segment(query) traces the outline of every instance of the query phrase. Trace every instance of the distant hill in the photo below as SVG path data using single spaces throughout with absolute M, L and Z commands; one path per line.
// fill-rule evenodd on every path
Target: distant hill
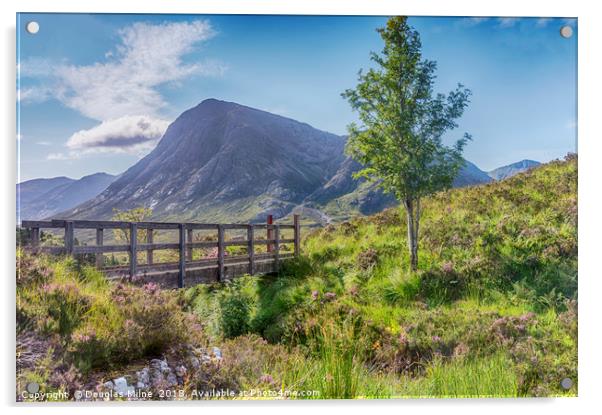
M 225 221 L 264 221 L 269 213 L 278 218 L 288 215 L 296 208 L 310 209 L 316 217 L 325 218 L 322 211 L 328 206 L 341 206 L 337 214 L 345 215 L 352 212 L 373 213 L 391 204 L 393 200 L 375 187 L 350 177 L 361 166 L 344 154 L 346 138 L 316 129 L 307 124 L 235 103 L 209 99 L 180 115 L 169 127 L 155 149 L 128 170 L 97 196 L 75 208 L 62 212 L 56 216 L 86 219 L 109 219 L 113 209 L 130 209 L 141 206 L 153 208 L 153 218 L 164 220 Z M 485 183 L 492 179 L 468 161 L 456 181 L 456 186 Z
M 16 185 L 17 197 L 17 219 L 38 220 L 47 218 L 65 210 L 70 209 L 96 196 L 118 177 L 104 173 L 96 173 L 77 180 L 65 177 L 60 177 L 48 179 L 36 179 L 23 182 Z
M 538 166 L 542 163 L 532 160 L 528 160 L 526 159 L 521 161 L 497 168 L 489 172 L 488 175 L 492 178 L 496 180 L 502 180 L 513 176 L 517 174 Z

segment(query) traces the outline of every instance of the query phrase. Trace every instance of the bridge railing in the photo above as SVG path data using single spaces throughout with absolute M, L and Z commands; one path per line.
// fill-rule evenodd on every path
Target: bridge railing
M 75 255 L 92 254 L 96 256 L 96 267 L 108 270 L 124 267 L 104 267 L 104 254 L 124 252 L 128 255 L 129 277 L 133 279 L 141 270 L 145 272 L 166 270 L 175 265 L 178 269 L 178 286 L 183 288 L 187 267 L 216 268 L 218 281 L 224 281 L 225 269 L 229 263 L 247 261 L 247 273 L 252 275 L 256 274 L 256 262 L 273 264 L 272 269 L 277 271 L 281 261 L 300 255 L 300 222 L 299 215 L 293 215 L 293 224 L 273 224 L 271 214 L 266 224 L 216 224 L 194 223 L 69 220 L 35 221 L 23 220 L 20 227 L 31 230 L 31 243 L 23 248 L 29 251 L 60 255 Z M 43 246 L 40 241 L 41 229 L 64 229 L 64 246 Z M 121 230 L 128 235 L 129 244 L 104 245 L 104 230 Z M 96 245 L 75 245 L 75 229 L 96 230 Z M 154 263 L 154 250 L 177 250 L 179 259 L 177 263 Z M 155 230 L 177 230 L 179 238 L 176 243 L 155 243 L 153 239 Z M 194 241 L 193 234 L 194 230 L 212 230 L 217 232 L 217 241 Z M 215 255 L 194 261 L 192 252 L 194 248 L 215 249 Z M 226 230 L 246 231 L 246 240 L 226 240 Z M 246 255 L 227 256 L 226 248 L 233 246 L 246 247 Z M 293 229 L 293 238 L 282 238 L 282 229 Z M 281 251 L 282 244 L 294 244 L 293 253 Z M 140 264 L 138 258 L 138 252 L 146 252 L 146 264 Z M 146 241 L 140 244 L 138 234 L 141 229 L 146 232 Z M 256 230 L 265 230 L 266 238 L 257 239 Z M 259 245 L 266 245 L 266 253 L 259 253 L 255 248 Z

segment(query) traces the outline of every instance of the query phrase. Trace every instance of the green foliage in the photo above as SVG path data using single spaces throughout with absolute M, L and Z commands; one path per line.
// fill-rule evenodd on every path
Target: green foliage
M 73 259 L 55 260 L 40 256 L 36 258 L 18 251 L 17 311 L 22 332 L 33 331 L 52 340 L 62 355 L 58 361 L 72 362 L 83 373 L 93 368 L 102 367 L 123 363 L 146 356 L 154 356 L 172 346 L 191 339 L 197 335 L 195 318 L 182 312 L 176 292 L 162 291 L 153 283 L 141 287 L 109 283 L 103 274 L 92 267 L 80 267 Z
M 317 389 L 324 396 L 418 396 L 546 396 L 574 394 L 576 389 L 564 392 L 558 384 L 565 376 L 577 380 L 576 249 L 576 159 L 554 162 L 499 183 L 443 192 L 424 199 L 422 272 L 414 273 L 405 270 L 410 255 L 402 249 L 405 223 L 394 208 L 369 218 L 357 218 L 342 226 L 327 226 L 304 237 L 304 257 L 286 264 L 279 275 L 244 279 L 248 309 L 239 315 L 247 330 L 270 341 L 263 348 L 286 346 L 295 350 L 288 352 L 289 362 L 266 370 L 278 383 L 289 372 L 294 384 Z M 190 300 L 196 304 L 205 304 L 217 294 L 207 289 L 196 289 Z M 201 318 L 219 321 L 220 307 L 199 307 L 206 311 Z M 297 358 L 303 359 L 302 369 L 293 365 Z
M 443 192 L 424 199 L 421 272 L 408 272 L 404 264 L 410 260 L 408 252 L 402 249 L 406 223 L 395 208 L 371 217 L 355 219 L 341 226 L 329 226 L 304 236 L 303 257 L 283 263 L 278 275 L 239 278 L 228 284 L 200 285 L 178 292 L 164 291 L 152 284 L 141 287 L 108 282 L 100 272 L 69 260 L 27 255 L 17 250 L 17 334 L 32 334 L 43 337 L 49 357 L 32 359 L 39 364 L 24 368 L 18 381 L 36 380 L 48 390 L 61 387 L 75 388 L 80 380 L 78 373 L 110 369 L 173 350 L 184 344 L 214 344 L 222 348 L 223 361 L 203 366 L 203 370 L 190 375 L 190 387 L 279 392 L 287 390 L 315 390 L 319 394 L 300 398 L 471 396 L 537 396 L 576 395 L 576 386 L 564 392 L 559 383 L 565 376 L 577 381 L 577 316 L 576 159 L 554 162 L 499 183 Z M 74 369 L 56 367 L 55 361 L 74 365 Z
M 139 207 L 128 210 L 121 210 L 114 208 L 111 220 L 115 221 L 136 222 L 141 222 L 146 220 L 152 216 L 152 209 L 144 207 Z M 123 241 L 128 245 L 130 242 L 130 230 L 116 229 L 113 234 L 116 241 Z M 144 229 L 138 229 L 137 236 L 139 242 L 146 241 L 148 231 Z
M 249 332 L 252 302 L 251 296 L 244 291 L 244 284 L 243 280 L 236 280 L 218 293 L 218 298 L 220 318 L 220 324 L 223 335 L 227 338 L 232 338 Z
M 362 125 L 350 124 L 347 152 L 366 167 L 357 176 L 381 180 L 381 185 L 385 191 L 394 193 L 399 200 L 416 199 L 450 186 L 463 163 L 462 150 L 470 136 L 466 135 L 450 148 L 443 145 L 440 139 L 445 131 L 458 127 L 454 120 L 462 116 L 471 92 L 460 85 L 447 96 L 433 93 L 436 63 L 422 58 L 419 33 L 408 25 L 406 17 L 393 17 L 388 20 L 386 27 L 378 29 L 384 43 L 382 54 L 372 53 L 370 58 L 378 66 L 360 74 L 357 88 L 346 90 L 342 95 L 358 113 Z
M 441 143 L 444 132 L 457 128 L 456 120 L 461 117 L 469 101 L 470 91 L 459 84 L 457 88 L 446 96 L 433 91 L 436 63 L 422 58 L 420 37 L 417 31 L 408 25 L 406 17 L 399 16 L 388 19 L 386 27 L 377 29 L 385 44 L 381 54 L 371 53 L 371 60 L 376 63 L 376 68 L 370 68 L 365 74 L 360 71 L 357 89 L 348 89 L 342 95 L 358 113 L 361 124 L 350 123 L 346 152 L 365 167 L 354 175 L 374 181 L 387 193 L 393 193 L 406 209 L 409 240 L 408 245 L 411 259 L 410 266 L 413 271 L 417 270 L 419 225 L 421 216 L 421 198 L 450 187 L 463 164 L 462 151 L 470 137 L 467 133 L 450 148 Z
M 521 396 L 518 389 L 519 380 L 511 360 L 502 353 L 498 353 L 488 358 L 482 358 L 462 360 L 453 360 L 447 364 L 441 359 L 437 359 L 428 369 L 425 377 L 428 381 L 426 390 L 422 392 L 425 396 L 452 397 L 480 397 Z

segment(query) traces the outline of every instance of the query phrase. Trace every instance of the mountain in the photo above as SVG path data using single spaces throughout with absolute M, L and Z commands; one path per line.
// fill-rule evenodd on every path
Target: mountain
M 345 139 L 290 119 L 234 103 L 208 99 L 182 114 L 170 125 L 156 148 L 140 161 L 129 169 L 100 195 L 66 214 L 78 218 L 109 218 L 113 208 L 128 209 L 140 206 L 151 207 L 156 218 L 186 220 L 264 220 L 268 214 L 282 216 L 289 212 L 308 195 L 324 184 L 333 176 L 344 159 L 343 150 Z
M 367 215 L 373 214 L 398 203 L 394 197 L 386 194 L 375 184 L 353 179 L 352 174 L 361 169 L 361 165 L 350 158 L 346 158 L 335 175 L 322 187 L 311 194 L 305 201 L 305 206 L 314 208 L 321 207 L 323 211 L 333 219 L 340 215 L 344 218 L 355 212 Z M 466 160 L 452 186 L 459 187 L 488 183 L 493 180 L 474 164 Z
M 34 179 L 23 182 L 16 185 L 17 197 L 17 203 L 21 202 L 23 205 L 34 200 L 42 194 L 62 185 L 74 182 L 76 180 L 63 176 L 62 177 Z
M 528 170 L 541 164 L 540 162 L 525 159 L 521 161 L 504 166 L 500 167 L 489 172 L 488 175 L 492 178 L 496 180 L 502 180 L 513 176 L 524 171 Z
M 288 215 L 295 209 L 302 209 L 321 221 L 330 220 L 330 216 L 347 216 L 353 212 L 370 213 L 379 211 L 395 202 L 373 184 L 352 178 L 352 173 L 360 169 L 360 165 L 343 154 L 346 138 L 315 129 L 307 124 L 235 103 L 209 99 L 180 115 L 168 128 L 156 148 L 124 173 L 99 195 L 77 207 L 56 216 L 86 219 L 109 219 L 114 208 L 122 210 L 143 206 L 153 208 L 153 219 L 180 221 L 264 221 L 269 213 L 278 218 Z M 456 181 L 457 186 L 485 183 L 492 179 L 468 161 Z
M 77 180 L 65 177 L 60 177 L 49 179 L 36 179 L 17 184 L 18 203 L 17 207 L 18 219 L 38 220 L 50 217 L 58 213 L 77 206 L 101 193 L 117 176 L 110 175 L 105 173 L 96 173 Z

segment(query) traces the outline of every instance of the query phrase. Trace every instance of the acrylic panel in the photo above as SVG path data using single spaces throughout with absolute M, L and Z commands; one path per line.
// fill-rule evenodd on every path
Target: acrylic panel
M 577 396 L 577 19 L 565 17 L 474 17 L 18 13 L 17 18 L 17 159 L 16 401 L 135 401 L 144 400 L 522 397 Z

